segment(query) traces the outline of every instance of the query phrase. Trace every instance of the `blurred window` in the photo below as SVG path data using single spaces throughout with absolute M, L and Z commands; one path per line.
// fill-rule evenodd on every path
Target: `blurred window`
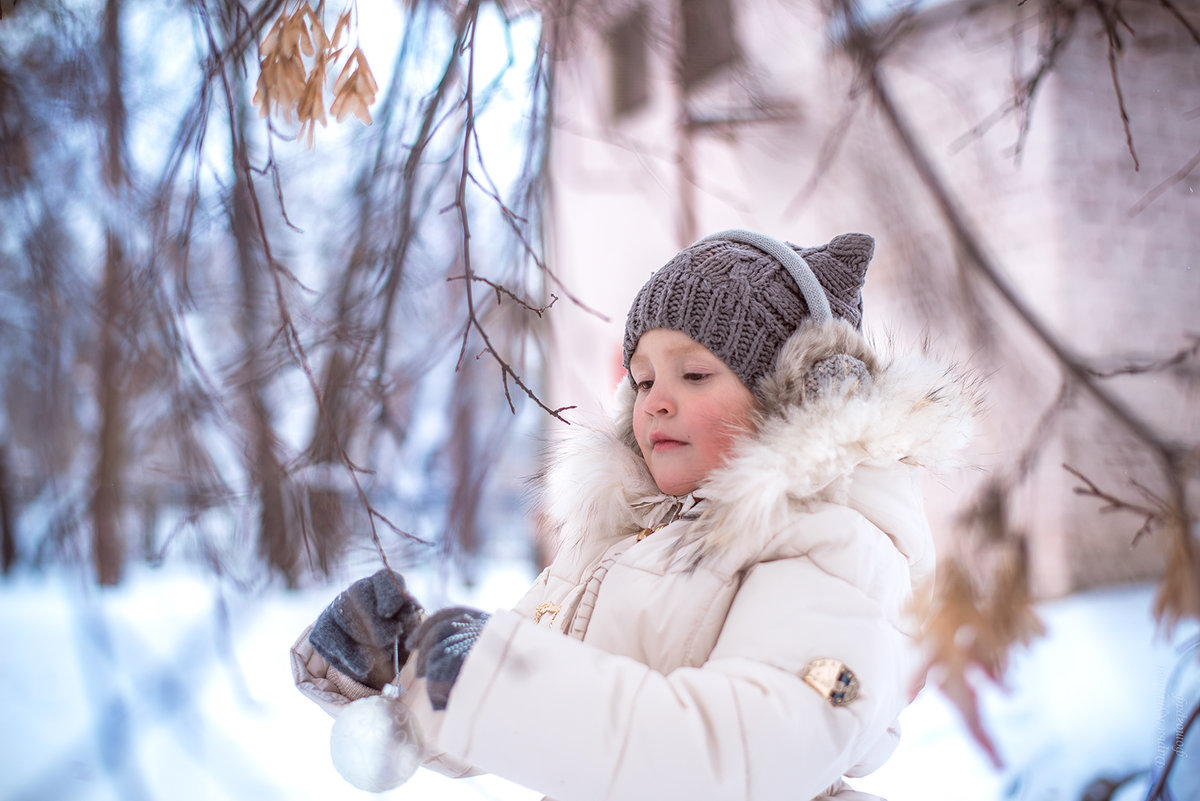
M 648 53 L 647 12 L 644 5 L 639 5 L 615 24 L 607 34 L 611 65 L 613 116 L 623 116 L 636 110 L 646 103 L 649 95 L 648 82 Z
M 736 47 L 731 0 L 681 0 L 680 6 L 683 42 L 682 63 L 682 80 L 685 88 L 690 88 L 709 76 L 732 63 L 736 55 Z

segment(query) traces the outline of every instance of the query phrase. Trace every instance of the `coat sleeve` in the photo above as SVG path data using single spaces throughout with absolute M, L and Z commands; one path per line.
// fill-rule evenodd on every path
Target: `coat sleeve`
M 702 801 L 810 799 L 832 785 L 880 740 L 906 699 L 901 658 L 905 639 L 889 622 L 879 606 L 859 590 L 801 557 L 759 564 L 745 577 L 711 657 L 703 666 L 659 674 L 634 659 L 608 653 L 536 626 L 512 613 L 495 614 L 467 659 L 442 723 L 438 746 L 450 753 L 552 797 L 584 801 L 686 798 Z M 837 708 L 801 678 L 806 665 L 818 658 L 836 658 L 855 671 L 861 688 L 857 699 Z

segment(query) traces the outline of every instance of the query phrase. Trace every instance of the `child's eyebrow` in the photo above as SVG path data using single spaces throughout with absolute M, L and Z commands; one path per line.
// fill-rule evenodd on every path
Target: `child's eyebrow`
M 686 344 L 682 344 L 669 350 L 668 355 L 673 358 L 684 359 L 698 357 L 706 357 L 717 358 L 709 350 L 699 343 L 691 342 Z
M 663 358 L 673 361 L 682 361 L 690 358 L 705 357 L 709 359 L 718 359 L 706 348 L 697 342 L 691 342 L 674 346 L 667 349 L 661 354 Z M 643 353 L 636 353 L 631 356 L 629 365 L 630 369 L 639 364 L 649 364 L 651 361 L 650 357 Z

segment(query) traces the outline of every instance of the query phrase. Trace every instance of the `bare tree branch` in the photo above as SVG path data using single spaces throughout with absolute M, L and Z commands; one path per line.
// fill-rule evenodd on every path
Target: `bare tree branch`
M 1185 180 L 1200 163 L 1200 150 L 1186 164 L 1177 171 L 1148 192 L 1130 209 L 1129 216 L 1133 217 L 1139 214 L 1171 187 Z
M 483 276 L 473 275 L 470 279 L 490 287 L 496 296 L 497 304 L 501 303 L 504 297 L 508 297 L 522 308 L 533 313 L 540 318 L 544 312 L 550 309 L 559 298 L 551 293 L 551 301 L 543 306 L 534 306 L 528 301 L 520 297 L 507 287 Z M 447 282 L 467 280 L 468 275 L 447 276 Z
M 464 97 L 465 115 L 458 186 L 453 204 L 458 213 L 461 233 L 461 251 L 463 262 L 468 320 L 463 330 L 458 363 L 460 367 L 466 351 L 470 332 L 474 330 L 482 340 L 486 351 L 501 369 L 503 386 L 510 410 L 515 411 L 508 385 L 510 379 L 536 404 L 555 419 L 567 423 L 560 413 L 574 407 L 552 408 L 545 404 L 498 351 L 477 313 L 473 288 L 476 277 L 472 266 L 470 241 L 471 235 L 466 192 L 471 173 L 471 154 L 473 150 L 482 159 L 477 142 L 473 134 L 475 125 L 474 82 L 475 37 L 479 0 L 470 0 L 464 9 L 472 16 L 464 31 L 463 49 L 467 54 Z
M 1200 30 L 1187 19 L 1172 0 L 1160 0 L 1161 5 L 1185 28 L 1197 44 L 1200 45 Z
M 800 190 L 787 205 L 784 210 L 785 215 L 795 213 L 815 194 L 815 190 L 834 163 L 842 146 L 848 139 L 847 135 L 859 110 L 862 106 L 861 100 L 862 92 L 855 88 L 846 98 L 836 123 L 828 131 L 821 144 L 812 172 Z
M 1056 358 L 1067 374 L 1139 439 L 1161 454 L 1173 452 L 1177 446 L 1162 440 L 1140 417 L 1133 414 L 1123 403 L 1092 380 L 1091 373 L 1023 302 L 1001 276 L 999 269 L 985 253 L 977 238 L 971 231 L 945 183 L 940 179 L 908 123 L 896 107 L 882 75 L 875 66 L 870 66 L 868 75 L 875 98 L 914 168 L 932 194 L 957 243 L 969 257 L 981 276 L 998 292 L 1005 302 Z
M 220 76 L 230 120 L 231 134 L 234 138 L 234 155 L 235 167 L 242 175 L 256 228 L 272 282 L 281 332 L 285 339 L 287 347 L 307 380 L 320 413 L 332 431 L 333 426 L 315 375 L 310 364 L 306 349 L 294 324 L 287 303 L 281 277 L 294 281 L 294 276 L 273 256 L 256 191 L 245 142 L 237 134 L 238 127 L 233 116 L 238 105 L 225 71 L 220 71 Z M 426 541 L 407 532 L 392 523 L 373 506 L 359 479 L 360 469 L 351 460 L 340 442 L 334 440 L 335 449 L 352 482 L 359 500 L 367 511 L 372 541 L 385 568 L 390 566 L 376 526 L 376 520 L 382 521 L 392 530 L 415 542 L 426 543 Z M 203 14 L 208 40 L 215 53 L 215 41 L 208 16 Z
M 1082 482 L 1085 486 L 1073 488 L 1074 493 L 1082 496 L 1093 497 L 1106 503 L 1099 509 L 1102 514 L 1123 511 L 1139 515 L 1145 519 L 1132 538 L 1131 545 L 1136 545 L 1143 536 L 1149 534 L 1155 526 L 1159 525 L 1168 517 L 1161 501 L 1158 506 L 1152 508 L 1126 501 L 1102 490 L 1090 479 L 1077 469 L 1064 463 L 1062 467 Z
M 1019 160 L 1031 128 L 1033 107 L 1044 79 L 1053 72 L 1064 47 L 1070 41 L 1075 29 L 1078 13 L 1078 7 L 1052 3 L 1043 8 L 1043 12 L 1048 19 L 1048 27 L 1037 63 L 1030 75 L 1017 82 L 1008 101 L 952 143 L 951 150 L 958 151 L 969 142 L 979 138 L 1011 113 L 1020 112 L 1017 140 L 1013 147 L 1013 156 Z
M 1191 344 L 1180 349 L 1173 355 L 1152 361 L 1135 364 L 1128 364 L 1108 370 L 1100 370 L 1093 368 L 1087 368 L 1089 373 L 1098 378 L 1109 378 L 1122 375 L 1132 375 L 1161 372 L 1178 365 L 1200 354 L 1200 334 L 1191 334 Z
M 1185 465 L 1187 453 L 1182 446 L 1159 436 L 1144 419 L 1135 414 L 1113 394 L 1100 386 L 1090 371 L 1029 309 L 1001 277 L 999 269 L 985 253 L 977 238 L 970 230 L 947 186 L 940 178 L 909 125 L 896 106 L 876 62 L 864 65 L 877 101 L 909 160 L 934 198 L 958 245 L 968 256 L 980 276 L 999 293 L 1006 303 L 1054 357 L 1067 376 L 1079 386 L 1143 445 L 1154 458 L 1169 488 L 1168 501 L 1170 512 L 1167 523 L 1183 565 L 1200 567 L 1200 552 L 1192 540 L 1190 515 L 1185 492 Z M 1160 593 L 1160 616 L 1173 608 L 1173 614 L 1200 614 L 1200 595 L 1186 592 L 1187 579 L 1180 579 L 1171 585 L 1180 589 L 1170 592 L 1171 604 L 1164 600 L 1168 596 Z
M 1127 147 L 1133 161 L 1134 170 L 1141 168 L 1135 151 L 1129 117 L 1120 83 L 1117 57 L 1122 48 L 1117 27 L 1118 23 L 1128 28 L 1128 25 L 1121 16 L 1115 2 L 1112 6 L 1106 7 L 1101 0 L 1091 0 L 1104 26 L 1108 41 L 1108 58 L 1115 97 L 1126 138 Z

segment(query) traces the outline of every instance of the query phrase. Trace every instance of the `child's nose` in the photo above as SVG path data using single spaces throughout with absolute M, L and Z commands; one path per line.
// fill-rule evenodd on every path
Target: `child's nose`
M 666 382 L 655 381 L 652 385 L 646 398 L 645 407 L 646 411 L 651 414 L 669 414 L 675 410 L 674 399 L 668 388 L 662 384 Z

